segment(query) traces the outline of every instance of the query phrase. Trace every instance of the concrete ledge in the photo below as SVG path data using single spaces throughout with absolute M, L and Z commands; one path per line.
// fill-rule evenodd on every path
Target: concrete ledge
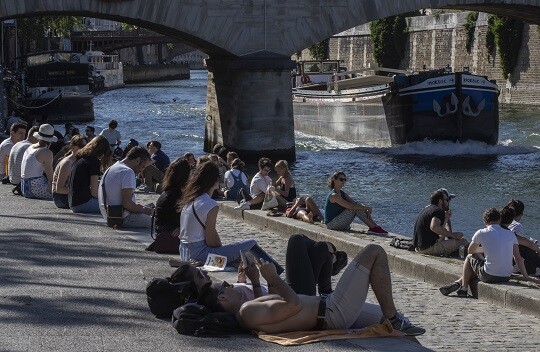
M 391 270 L 399 274 L 429 283 L 435 286 L 442 286 L 451 282 L 461 275 L 462 261 L 452 258 L 441 258 L 423 255 L 394 248 L 389 245 L 391 238 L 398 234 L 391 234 L 387 236 L 379 236 L 367 235 L 367 227 L 355 223 L 351 232 L 342 232 L 330 230 L 321 225 L 314 225 L 283 217 L 270 217 L 266 215 L 267 211 L 253 210 L 242 211 L 233 209 L 237 204 L 233 202 L 220 202 L 220 210 L 229 217 L 243 220 L 249 224 L 276 232 L 288 239 L 289 235 L 301 233 L 317 241 L 331 241 L 338 249 L 346 252 L 352 257 L 369 244 L 380 244 L 388 254 Z M 536 316 L 540 316 L 540 289 L 531 287 L 526 283 L 513 280 L 507 284 L 487 284 L 480 282 L 478 286 L 479 299 L 501 306 Z

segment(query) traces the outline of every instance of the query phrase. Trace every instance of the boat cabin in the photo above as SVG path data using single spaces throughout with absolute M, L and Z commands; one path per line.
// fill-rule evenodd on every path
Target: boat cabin
M 297 87 L 306 84 L 327 84 L 335 73 L 342 71 L 347 69 L 340 67 L 340 60 L 312 60 L 308 61 L 298 61 L 297 64 L 296 74 L 294 76 L 293 86 Z

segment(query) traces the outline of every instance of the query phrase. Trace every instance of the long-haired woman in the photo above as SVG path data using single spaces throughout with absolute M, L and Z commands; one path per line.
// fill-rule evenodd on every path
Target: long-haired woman
M 74 135 L 71 139 L 69 145 L 69 152 L 65 154 L 54 169 L 52 185 L 53 197 L 53 201 L 58 208 L 69 209 L 68 194 L 68 180 L 70 173 L 72 164 L 76 161 L 75 153 L 76 153 L 86 145 L 86 139 L 80 135 Z
M 325 223 L 328 229 L 343 231 L 349 230 L 354 218 L 357 217 L 369 227 L 368 234 L 374 234 L 383 235 L 389 233 L 375 223 L 371 216 L 372 208 L 356 201 L 351 198 L 347 193 L 342 190 L 347 180 L 347 178 L 344 172 L 339 171 L 334 173 L 327 182 L 328 187 L 332 190 L 327 198 L 325 208 Z
M 178 209 L 181 209 L 180 224 L 180 245 L 179 250 L 181 260 L 191 260 L 204 261 L 210 253 L 226 256 L 229 262 L 240 258 L 240 251 L 245 251 L 249 250 L 256 245 L 256 241 L 252 239 L 245 240 L 226 245 L 222 244 L 220 237 L 216 229 L 216 221 L 219 207 L 216 201 L 211 198 L 212 193 L 219 187 L 220 176 L 218 167 L 213 162 L 204 162 L 196 167 L 187 185 L 183 196 L 178 203 Z
M 162 192 L 156 203 L 155 214 L 155 229 L 157 234 L 167 231 L 172 231 L 179 228 L 180 220 L 180 215 L 177 210 L 176 205 L 181 198 L 185 187 L 191 174 L 191 168 L 189 162 L 183 158 L 179 158 L 172 162 L 166 169 L 161 185 Z
M 83 148 L 75 154 L 77 160 L 73 163 L 70 174 L 68 187 L 69 191 L 69 197 L 68 197 L 70 209 L 75 213 L 100 213 L 98 199 L 98 193 L 99 177 L 101 173 L 101 159 L 110 152 L 110 146 L 108 140 L 102 136 L 98 136 L 93 139 Z

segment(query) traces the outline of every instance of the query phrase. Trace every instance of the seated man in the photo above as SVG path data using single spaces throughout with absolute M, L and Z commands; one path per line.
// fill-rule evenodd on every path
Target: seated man
M 389 319 L 394 328 L 410 336 L 425 334 L 425 329 L 412 325 L 407 318 L 397 312 L 393 302 L 391 282 L 387 256 L 383 248 L 377 245 L 370 244 L 359 253 L 346 269 L 333 292 L 326 297 L 299 295 L 277 275 L 274 265 L 263 261 L 258 262 L 260 273 L 277 293 L 265 296 L 246 302 L 230 287 L 225 282 L 218 287 L 206 285 L 200 293 L 199 302 L 216 311 L 224 311 L 235 314 L 239 322 L 244 328 L 269 333 L 278 333 L 309 330 L 336 329 L 344 329 L 367 326 L 366 320 L 372 318 L 361 314 L 370 284 L 379 302 L 384 317 Z
M 515 234 L 509 230 L 502 228 L 499 224 L 501 218 L 501 214 L 496 208 L 490 208 L 484 212 L 483 219 L 486 227 L 477 231 L 474 235 L 468 250 L 469 254 L 464 263 L 462 276 L 452 284 L 440 288 L 440 292 L 444 295 L 448 295 L 456 290 L 459 297 L 468 297 L 468 286 L 471 280 L 476 277 L 483 282 L 490 283 L 505 282 L 509 281 L 512 271 L 512 256 L 513 256 L 525 280 L 529 280 L 540 284 L 540 279 L 530 278 L 526 271 L 521 257 L 519 252 L 518 243 Z M 503 208 L 503 215 L 512 218 L 515 213 L 509 208 Z M 476 294 L 473 292 L 472 296 L 475 298 Z
M 267 192 L 269 191 L 269 188 L 272 184 L 272 179 L 268 176 L 272 169 L 272 163 L 270 159 L 262 157 L 258 162 L 259 171 L 253 178 L 251 182 L 250 189 L 250 193 L 247 199 L 234 209 L 244 210 L 249 209 L 260 209 L 261 207 Z
M 0 143 L 0 180 L 4 179 L 8 173 L 8 162 L 10 153 L 13 146 L 17 143 L 24 140 L 26 135 L 27 125 L 24 123 L 15 123 L 10 126 L 10 137 L 6 139 Z M 8 182 L 9 182 L 9 180 L 5 180 Z
M 26 139 L 15 144 L 12 148 L 9 155 L 8 164 L 8 173 L 11 184 L 20 186 L 21 178 L 21 172 L 22 160 L 25 152 L 28 147 L 38 141 L 33 135 L 39 130 L 39 126 L 32 126 L 28 132 L 28 135 Z
M 101 213 L 104 219 L 107 220 L 107 214 L 105 208 L 105 203 L 108 205 L 122 205 L 124 209 L 124 216 L 123 227 L 137 227 L 150 228 L 152 216 L 154 209 L 150 207 L 146 207 L 139 204 L 135 203 L 134 191 L 136 187 L 136 175 L 151 163 L 150 155 L 147 150 L 141 147 L 134 147 L 128 153 L 125 158 L 112 165 L 102 176 L 98 190 L 98 197 Z M 105 187 L 106 199 L 104 199 L 104 189 Z
M 439 256 L 443 255 L 447 256 L 459 249 L 460 245 L 468 246 L 467 240 L 463 238 L 463 232 L 452 232 L 450 218 L 452 213 L 449 207 L 449 201 L 456 196 L 451 194 L 445 189 L 441 188 L 431 194 L 430 199 L 430 205 L 426 207 L 418 214 L 414 229 L 413 244 L 417 253 Z
M 156 191 L 156 186 L 162 182 L 164 174 L 167 168 L 170 164 L 170 159 L 161 149 L 161 143 L 157 141 L 151 141 L 147 143 L 147 150 L 149 151 L 153 163 L 149 165 L 143 170 L 143 174 L 144 184 L 137 189 L 144 192 L 151 192 Z

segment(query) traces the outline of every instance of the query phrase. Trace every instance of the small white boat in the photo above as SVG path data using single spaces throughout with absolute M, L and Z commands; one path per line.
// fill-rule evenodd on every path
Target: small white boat
M 91 70 L 92 90 L 94 92 L 105 89 L 105 90 L 117 88 L 124 86 L 123 67 L 122 62 L 119 61 L 119 56 L 114 54 L 108 55 L 101 51 L 88 51 L 78 56 L 80 62 L 89 64 Z

